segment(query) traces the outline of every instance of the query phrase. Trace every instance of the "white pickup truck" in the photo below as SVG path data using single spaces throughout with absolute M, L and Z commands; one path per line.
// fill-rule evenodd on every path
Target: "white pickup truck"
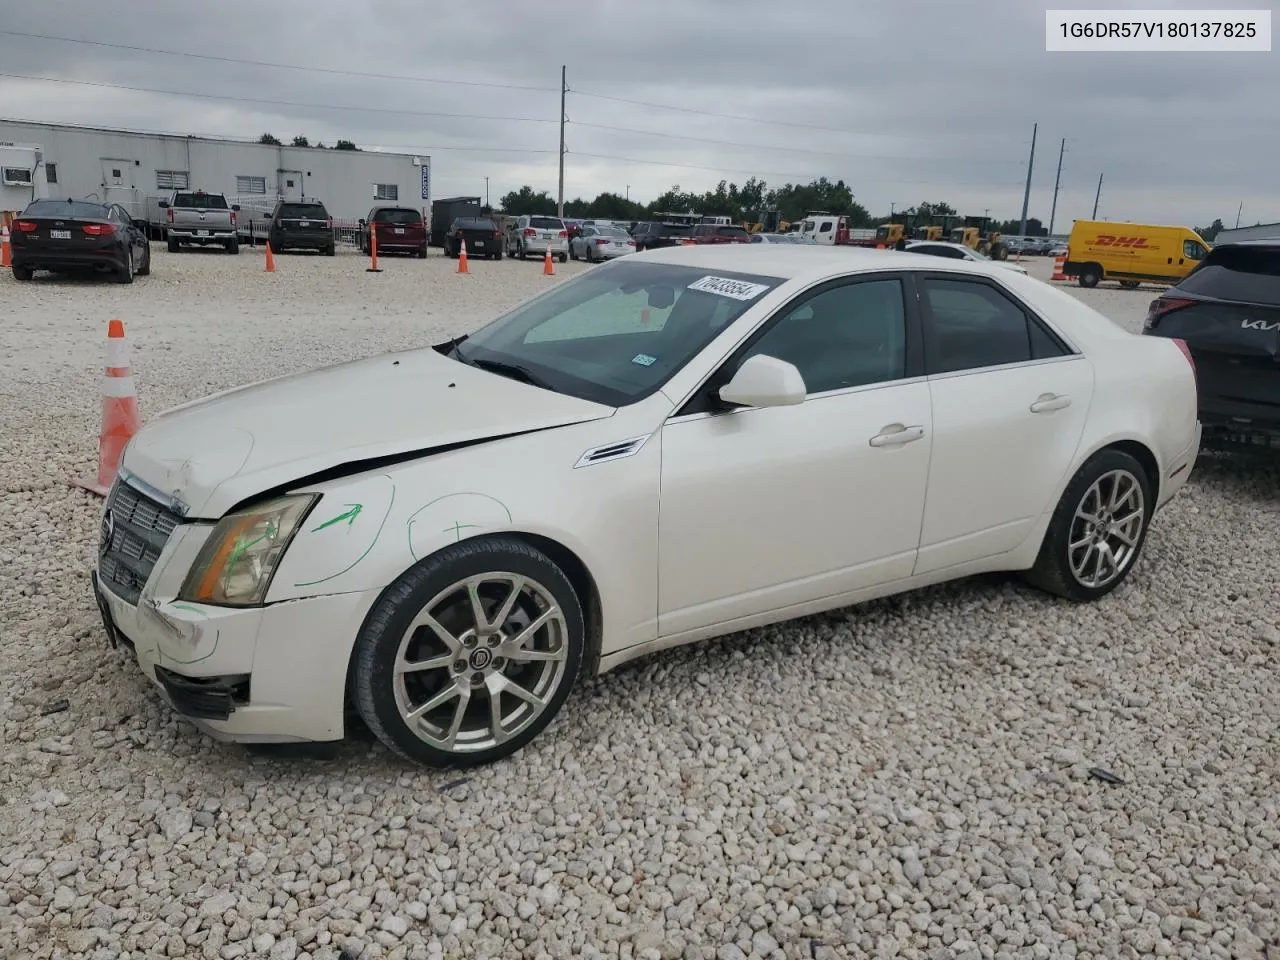
M 192 244 L 201 246 L 221 245 L 231 254 L 239 254 L 239 240 L 236 224 L 236 212 L 240 209 L 238 205 L 230 205 L 222 193 L 208 193 L 202 190 L 174 191 L 168 200 L 162 200 L 158 205 L 166 211 L 167 248 L 169 252 L 177 252 L 181 244 Z

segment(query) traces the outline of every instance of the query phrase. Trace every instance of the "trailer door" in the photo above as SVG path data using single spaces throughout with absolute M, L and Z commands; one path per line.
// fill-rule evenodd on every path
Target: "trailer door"
M 303 171 L 287 170 L 278 170 L 278 194 L 281 199 L 288 201 L 297 201 L 303 199 Z
M 136 160 L 123 158 L 101 158 L 102 176 L 102 203 L 117 203 L 135 217 L 141 217 L 144 212 L 138 208 L 136 172 L 139 168 Z

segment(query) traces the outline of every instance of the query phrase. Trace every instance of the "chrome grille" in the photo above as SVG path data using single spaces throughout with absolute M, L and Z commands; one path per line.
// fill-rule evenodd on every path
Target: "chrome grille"
M 132 604 L 136 604 L 142 590 L 171 534 L 179 522 L 178 516 L 166 507 L 157 503 L 121 480 L 117 480 L 109 493 L 100 531 L 98 575 L 118 595 Z

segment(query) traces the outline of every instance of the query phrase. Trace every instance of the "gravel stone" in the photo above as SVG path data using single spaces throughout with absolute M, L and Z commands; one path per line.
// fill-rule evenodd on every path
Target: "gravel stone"
M 1280 941 L 1280 832 L 1275 571 L 1280 568 L 1280 468 L 1268 461 L 1203 454 L 1184 492 L 1158 514 L 1137 570 L 1124 586 L 1098 604 L 1059 604 L 1009 578 L 977 578 L 662 653 L 582 686 L 543 737 L 495 767 L 436 775 L 394 758 L 357 729 L 324 760 L 299 750 L 259 750 L 218 744 L 175 716 L 123 652 L 107 649 L 88 584 L 101 504 L 65 482 L 94 470 L 106 320 L 125 319 L 142 417 L 221 388 L 459 335 L 523 299 L 590 268 L 571 261 L 546 279 L 539 263 L 475 261 L 464 278 L 448 258 L 380 258 L 381 274 L 365 274 L 366 259 L 342 249 L 335 258 L 280 255 L 267 275 L 259 251 L 168 254 L 157 244 L 153 274 L 131 285 L 0 276 L 0 349 L 6 376 L 0 419 L 0 838 L 0 954 L 54 960 L 178 957 L 237 960 L 620 957 L 641 960 L 837 957 L 982 958 L 1262 957 Z M 1154 291 L 1061 288 L 1137 332 Z M 1123 786 L 1090 778 L 1094 765 L 1122 775 Z M 1032 273 L 1047 278 L 1053 262 L 1028 261 Z M 70 710 L 43 714 L 45 705 L 67 697 Z

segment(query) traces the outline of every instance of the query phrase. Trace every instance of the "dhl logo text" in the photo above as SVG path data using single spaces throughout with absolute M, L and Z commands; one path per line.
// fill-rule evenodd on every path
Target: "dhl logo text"
M 1146 238 L 1140 237 L 1105 235 L 1099 235 L 1094 242 L 1097 246 L 1110 246 L 1140 249 L 1148 248 Z

